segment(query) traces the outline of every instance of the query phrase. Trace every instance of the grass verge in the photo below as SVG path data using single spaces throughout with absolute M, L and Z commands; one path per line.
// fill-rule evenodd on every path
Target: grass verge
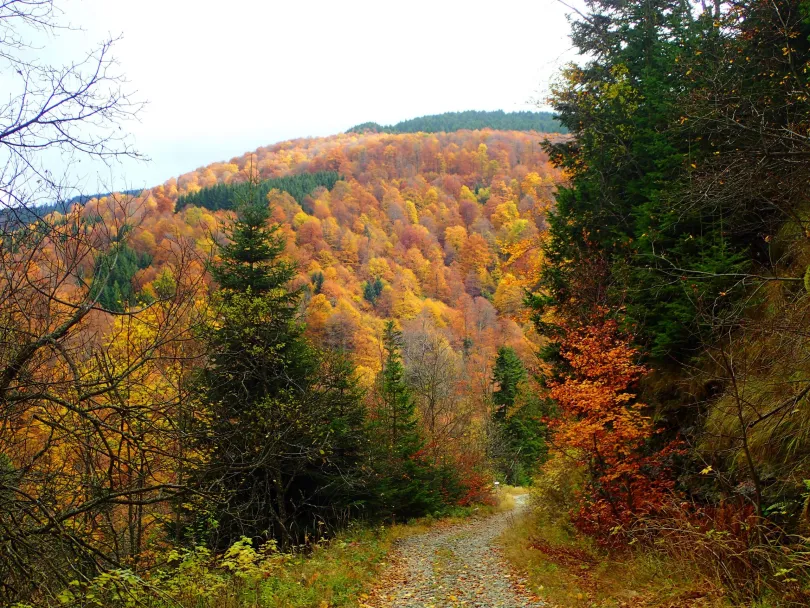
M 389 563 L 395 542 L 400 539 L 426 532 L 436 526 L 450 526 L 462 523 L 472 518 L 484 517 L 513 508 L 515 504 L 515 496 L 526 493 L 524 489 L 505 486 L 498 490 L 496 505 L 480 505 L 453 509 L 440 517 L 427 517 L 401 524 L 373 529 L 361 528 L 347 533 L 319 547 L 307 554 L 291 558 L 285 568 L 272 581 L 264 584 L 261 605 L 275 608 L 342 607 L 362 605 L 376 580 Z
M 398 539 L 428 531 L 431 527 L 455 525 L 471 518 L 489 515 L 504 507 L 502 500 L 500 505 L 457 508 L 441 517 L 428 517 L 402 524 L 375 527 L 355 525 L 332 539 L 293 553 L 280 553 L 270 545 L 256 550 L 247 539 L 236 543 L 222 555 L 213 555 L 202 546 L 189 551 L 171 551 L 165 558 L 165 566 L 141 577 L 127 570 L 108 571 L 86 583 L 72 583 L 55 599 L 60 608 L 139 606 L 143 608 L 335 608 L 364 605 L 374 584 L 389 564 L 395 543 Z
M 680 563 L 668 556 L 648 549 L 628 549 L 620 554 L 609 553 L 576 533 L 563 521 L 549 522 L 528 509 L 500 539 L 504 554 L 514 568 L 526 576 L 528 589 L 551 605 L 571 608 L 717 608 L 730 606 L 725 599 L 721 588 L 696 571 L 693 564 Z

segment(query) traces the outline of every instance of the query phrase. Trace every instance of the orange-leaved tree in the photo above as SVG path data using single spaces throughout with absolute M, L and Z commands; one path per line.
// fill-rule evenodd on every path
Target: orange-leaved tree
M 579 503 L 571 515 L 578 528 L 597 535 L 604 541 L 624 530 L 640 517 L 653 513 L 662 507 L 674 485 L 667 463 L 676 449 L 673 443 L 655 451 L 650 447 L 657 432 L 652 420 L 645 413 L 646 405 L 637 401 L 634 387 L 649 370 L 638 362 L 639 354 L 614 320 L 605 317 L 605 311 L 599 310 L 595 319 L 585 324 L 563 325 L 563 337 L 560 343 L 560 355 L 564 363 L 562 376 L 550 383 L 550 395 L 560 407 L 560 417 L 554 422 L 556 446 L 567 455 L 576 458 L 587 470 L 586 480 L 578 495 Z

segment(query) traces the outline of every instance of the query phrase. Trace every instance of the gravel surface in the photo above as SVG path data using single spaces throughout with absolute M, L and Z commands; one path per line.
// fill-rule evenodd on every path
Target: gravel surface
M 438 527 L 426 533 L 407 538 L 399 543 L 394 565 L 367 604 L 376 608 L 401 607 L 437 608 L 454 606 L 519 608 L 546 605 L 524 590 L 524 581 L 508 568 L 494 540 L 513 522 L 515 517 L 525 506 L 525 496 L 518 496 L 514 510 L 450 527 Z

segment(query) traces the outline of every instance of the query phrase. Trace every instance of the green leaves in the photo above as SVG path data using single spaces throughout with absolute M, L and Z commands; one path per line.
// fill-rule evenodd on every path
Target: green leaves
M 256 183 L 256 200 L 265 201 L 268 193 L 274 189 L 289 193 L 300 204 L 306 196 L 319 187 L 325 187 L 330 191 L 341 177 L 337 172 L 329 171 L 313 173 L 306 173 L 261 181 Z M 222 183 L 179 197 L 176 204 L 176 210 L 191 205 L 202 207 L 212 210 L 225 209 L 233 209 L 247 196 L 250 186 L 246 183 Z

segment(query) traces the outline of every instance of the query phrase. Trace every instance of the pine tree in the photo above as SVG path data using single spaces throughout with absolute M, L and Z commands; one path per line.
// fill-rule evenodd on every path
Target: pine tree
M 342 356 L 317 350 L 305 340 L 295 314 L 301 293 L 288 287 L 296 268 L 283 258 L 284 242 L 277 226 L 268 226 L 269 211 L 255 196 L 242 204 L 228 233 L 230 242 L 220 248 L 220 258 L 211 271 L 221 286 L 214 299 L 219 302 L 215 319 L 204 329 L 201 336 L 209 348 L 209 360 L 198 381 L 198 391 L 209 418 L 199 447 L 209 458 L 199 475 L 201 487 L 217 499 L 210 513 L 217 523 L 209 532 L 211 544 L 220 549 L 245 536 L 261 541 L 274 537 L 284 546 L 320 532 L 315 523 L 342 515 L 355 502 L 351 486 L 357 479 L 364 443 L 365 415 L 353 368 Z
M 283 290 L 295 274 L 295 266 L 282 258 L 285 246 L 285 241 L 281 233 L 281 227 L 277 224 L 268 225 L 270 217 L 269 207 L 257 200 L 258 192 L 254 183 L 254 189 L 248 192 L 248 197 L 243 201 L 238 209 L 237 219 L 226 233 L 228 242 L 220 247 L 220 259 L 212 268 L 212 274 L 222 290 L 226 293 L 250 292 L 255 295 L 267 294 L 275 290 Z M 286 294 L 286 301 L 294 304 L 298 294 L 294 291 Z
M 495 407 L 493 417 L 500 422 L 505 421 L 511 409 L 514 405 L 520 383 L 526 380 L 527 376 L 525 368 L 513 348 L 507 347 L 499 347 L 493 373 L 493 382 L 499 387 L 493 393 L 492 401 Z
M 551 102 L 574 137 L 569 141 L 545 144 L 551 160 L 571 174 L 570 184 L 559 191 L 555 209 L 549 216 L 549 238 L 545 253 L 549 263 L 543 273 L 543 286 L 550 299 L 536 297 L 533 304 L 540 309 L 552 304 L 567 315 L 585 318 L 598 306 L 622 307 L 628 325 L 635 326 L 648 354 L 665 364 L 692 356 L 703 331 L 696 314 L 703 303 L 729 293 L 714 304 L 717 313 L 729 300 L 744 262 L 740 247 L 729 238 L 728 223 L 733 214 L 721 205 L 709 212 L 688 199 L 694 171 L 717 152 L 685 117 L 685 107 L 695 97 L 695 59 L 718 32 L 711 19 L 695 17 L 691 5 L 675 0 L 615 3 L 610 0 L 596 0 L 588 5 L 589 16 L 573 23 L 573 44 L 589 59 L 581 66 L 566 68 L 562 85 L 554 90 Z
M 404 458 L 411 458 L 421 447 L 422 442 L 417 430 L 416 409 L 415 403 L 405 382 L 405 374 L 401 356 L 402 334 L 395 328 L 394 321 L 388 320 L 384 328 L 383 345 L 386 355 L 380 379 L 380 393 L 382 400 L 382 412 L 385 418 L 385 427 L 389 448 L 392 454 Z
M 380 439 L 374 451 L 372 465 L 379 479 L 373 490 L 373 499 L 378 513 L 410 517 L 422 515 L 439 510 L 445 505 L 441 492 L 443 470 L 433 467 L 420 453 L 425 446 L 416 415 L 416 406 L 405 380 L 405 372 L 401 356 L 401 333 L 396 329 L 393 321 L 389 320 L 385 326 L 383 336 L 384 362 L 377 381 L 378 402 L 369 435 Z
M 509 483 L 516 485 L 524 485 L 531 482 L 531 474 L 539 464 L 546 451 L 545 439 L 546 427 L 542 420 L 543 413 L 542 401 L 528 389 L 526 369 L 513 348 L 500 346 L 493 371 L 493 382 L 497 387 L 492 396 L 493 405 L 491 442 L 493 458 Z

